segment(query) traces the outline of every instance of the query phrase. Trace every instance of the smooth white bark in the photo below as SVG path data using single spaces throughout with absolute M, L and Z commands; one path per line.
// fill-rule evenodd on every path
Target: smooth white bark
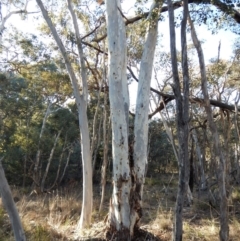
M 109 62 L 108 67 L 109 91 L 112 126 L 112 140 L 113 162 L 113 192 L 110 213 L 110 225 L 114 227 L 118 232 L 122 229 L 130 230 L 130 196 L 131 182 L 130 169 L 128 157 L 128 111 L 126 113 L 128 96 L 125 85 L 126 77 L 126 56 L 122 57 L 126 52 L 126 43 L 125 26 L 120 11 L 121 8 L 119 0 L 109 0 L 106 2 L 107 8 L 107 16 L 108 48 Z
M 88 124 L 87 111 L 88 92 L 87 77 L 87 73 L 85 64 L 84 59 L 84 55 L 82 45 L 79 28 L 78 26 L 77 19 L 75 12 L 73 8 L 72 0 L 67 0 L 68 6 L 72 19 L 76 37 L 81 69 L 82 93 L 80 97 L 80 102 L 77 103 L 78 107 L 79 118 L 79 122 L 81 133 L 81 146 L 82 154 L 83 176 L 83 194 L 82 211 L 80 219 L 78 223 L 78 230 L 89 226 L 91 222 L 92 206 L 92 197 L 93 193 L 92 188 L 92 159 L 90 145 L 90 140 Z
M 72 1 L 68 0 L 68 7 L 72 17 L 76 36 L 79 54 L 81 69 L 81 81 L 77 79 L 76 75 L 70 61 L 66 50 L 57 32 L 55 27 L 52 22 L 41 0 L 36 0 L 42 12 L 44 18 L 48 25 L 55 40 L 64 59 L 66 68 L 68 72 L 73 88 L 76 102 L 78 110 L 79 124 L 81 136 L 82 165 L 83 167 L 83 195 L 82 210 L 80 219 L 77 228 L 81 229 L 89 226 L 91 222 L 92 208 L 92 167 L 90 151 L 90 143 L 88 123 L 87 112 L 88 86 L 87 88 L 87 77 L 83 53 L 79 31 L 75 13 L 72 6 Z M 82 84 L 82 93 L 79 92 L 80 84 Z
M 154 21 L 151 25 L 148 33 L 144 47 L 144 50 L 141 61 L 139 79 L 137 97 L 135 118 L 134 129 L 134 163 L 135 171 L 139 180 L 144 178 L 145 169 L 145 165 L 147 162 L 147 154 L 148 132 L 148 122 L 149 104 L 150 86 L 152 74 L 152 69 L 157 38 L 157 32 L 158 22 Z
M 142 59 L 140 74 L 135 121 L 134 163 L 129 163 L 128 151 L 128 123 L 129 101 L 126 74 L 126 38 L 125 25 L 122 16 L 120 4 L 120 0 L 107 0 L 107 26 L 109 54 L 109 89 L 111 110 L 112 124 L 113 170 L 113 194 L 110 211 L 110 226 L 121 234 L 117 237 L 121 240 L 128 240 L 133 234 L 134 229 L 142 215 L 142 191 L 147 160 L 148 132 L 149 92 L 153 61 L 157 37 L 157 17 L 153 18 L 154 14 L 150 13 L 148 19 L 149 23 L 149 27 L 143 54 Z M 154 1 L 152 11 L 158 11 L 159 7 L 157 3 L 159 1 Z
M 148 149 L 148 120 L 149 106 L 150 86 L 152 75 L 152 71 L 154 58 L 155 48 L 157 43 L 158 25 L 158 19 L 156 16 L 153 20 L 150 14 L 148 18 L 149 23 L 146 39 L 142 56 L 141 60 L 139 78 L 138 89 L 137 94 L 136 109 L 134 127 L 134 152 L 133 156 L 134 162 L 134 171 L 136 180 L 134 185 L 136 185 L 134 190 L 139 198 L 137 201 L 140 208 L 142 205 L 142 195 L 145 177 L 145 170 L 147 163 Z M 131 220 L 132 228 L 141 217 L 143 211 L 139 210 L 134 210 L 134 213 L 132 210 L 132 216 Z M 158 12 L 158 8 L 153 8 L 152 11 L 157 10 Z

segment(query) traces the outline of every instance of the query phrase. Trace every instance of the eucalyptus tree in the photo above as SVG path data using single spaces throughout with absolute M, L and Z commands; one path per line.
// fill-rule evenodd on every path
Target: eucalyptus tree
M 88 124 L 87 111 L 88 93 L 87 78 L 87 74 L 85 65 L 83 49 L 80 34 L 76 13 L 72 1 L 70 0 L 67 1 L 67 6 L 69 10 L 70 15 L 72 19 L 72 23 L 74 28 L 78 54 L 79 60 L 78 58 L 80 69 L 80 77 L 70 61 L 70 57 L 61 39 L 53 22 L 48 13 L 41 0 L 36 0 L 37 3 L 48 26 L 52 35 L 55 40 L 64 60 L 66 68 L 70 78 L 74 92 L 75 99 L 77 104 L 79 121 L 79 126 L 81 133 L 82 160 L 83 168 L 83 194 L 82 209 L 81 216 L 79 222 L 79 228 L 83 228 L 89 226 L 91 222 L 92 208 L 92 170 L 90 150 L 90 142 Z M 82 91 L 79 91 L 81 87 Z
M 128 116 L 129 104 L 129 99 L 127 85 L 127 57 L 126 52 L 127 48 L 126 41 L 126 33 L 124 20 L 122 14 L 121 5 L 119 0 L 112 1 L 108 0 L 106 3 L 107 13 L 108 56 L 109 60 L 108 72 L 110 105 L 112 128 L 113 164 L 113 192 L 110 204 L 109 217 L 108 221 L 110 226 L 109 235 L 117 237 L 120 240 L 130 240 L 134 234 L 134 229 L 138 227 L 139 222 L 142 216 L 142 203 L 143 189 L 147 159 L 148 118 L 149 104 L 150 81 L 145 81 L 151 79 L 154 54 L 157 40 L 158 22 L 159 11 L 161 7 L 161 1 L 153 1 L 152 9 L 147 18 L 148 28 L 142 55 L 140 68 L 139 81 L 134 128 L 134 147 L 133 160 L 128 158 L 128 148 L 129 120 Z

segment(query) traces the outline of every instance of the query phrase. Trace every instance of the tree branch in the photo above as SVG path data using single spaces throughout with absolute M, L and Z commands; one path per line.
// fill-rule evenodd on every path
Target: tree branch
M 155 89 L 151 87 L 150 90 L 163 98 L 159 105 L 153 113 L 149 114 L 149 119 L 150 119 L 156 114 L 160 111 L 164 109 L 166 104 L 175 99 L 175 96 L 173 95 L 164 93 Z M 235 112 L 235 107 L 234 105 L 230 105 L 216 100 L 210 99 L 210 105 L 217 107 L 218 107 L 224 110 L 228 110 L 232 112 Z M 203 98 L 193 97 L 189 97 L 189 101 L 192 103 L 197 103 L 201 105 L 204 105 L 204 100 Z M 138 79 L 129 66 L 128 65 L 128 70 L 134 79 L 138 82 Z M 240 106 L 236 108 L 238 109 L 236 110 L 240 111 Z
M 210 4 L 214 6 L 223 12 L 230 16 L 239 24 L 240 24 L 240 13 L 231 6 L 224 3 L 219 0 L 189 0 L 188 3 L 191 4 Z M 144 18 L 147 18 L 148 14 L 149 16 L 149 11 L 131 18 L 127 18 L 124 16 L 126 25 L 135 23 L 136 22 Z M 175 10 L 183 6 L 183 2 L 182 1 L 178 1 L 173 3 L 173 9 Z M 99 37 L 92 40 L 94 42 L 99 42 L 106 38 L 107 36 L 106 32 L 105 34 Z M 160 14 L 168 11 L 168 6 L 163 6 L 161 10 L 160 9 Z

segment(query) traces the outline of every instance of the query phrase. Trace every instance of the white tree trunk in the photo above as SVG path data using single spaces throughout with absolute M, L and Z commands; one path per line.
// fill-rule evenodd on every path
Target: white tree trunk
M 131 179 L 130 168 L 128 158 L 128 122 L 127 124 L 128 116 L 128 96 L 126 82 L 127 79 L 126 74 L 126 40 L 125 25 L 120 12 L 121 7 L 119 0 L 109 0 L 106 2 L 107 8 L 107 21 L 108 43 L 109 67 L 108 71 L 110 104 L 112 124 L 112 139 L 113 161 L 113 190 L 112 199 L 110 205 L 110 210 L 109 217 L 110 227 L 113 233 L 115 232 L 120 240 L 129 240 L 130 236 L 130 199 Z
M 16 206 L 12 197 L 11 191 L 6 178 L 5 175 L 1 162 L 3 158 L 0 161 L 0 193 L 2 198 L 3 204 L 9 216 L 13 230 L 15 239 L 17 241 L 25 241 L 26 239 L 19 215 L 17 210 Z
M 93 196 L 92 185 L 92 159 L 90 147 L 90 141 L 88 123 L 87 112 L 88 90 L 86 65 L 85 67 L 84 57 L 80 33 L 75 12 L 74 13 L 72 2 L 71 0 L 67 0 L 68 6 L 73 22 L 77 43 L 79 57 L 80 59 L 81 73 L 82 89 L 82 93 L 80 96 L 79 101 L 77 101 L 78 110 L 79 118 L 79 122 L 81 133 L 81 148 L 82 154 L 83 176 L 83 194 L 82 211 L 80 219 L 78 223 L 77 229 L 82 229 L 89 226 L 91 222 L 92 208 L 92 200 Z M 78 89 L 74 90 L 79 93 Z
M 149 28 L 141 64 L 140 77 L 138 93 L 137 106 L 135 127 L 134 162 L 129 160 L 128 155 L 128 123 L 129 101 L 126 73 L 126 38 L 125 25 L 122 16 L 120 2 L 119 0 L 107 0 L 107 22 L 109 65 L 109 74 L 108 72 L 110 101 L 112 122 L 112 136 L 113 158 L 113 194 L 110 206 L 110 231 L 119 240 L 130 240 L 133 235 L 134 227 L 136 227 L 142 215 L 142 192 L 144 181 L 145 169 L 147 161 L 148 129 L 149 93 L 154 54 L 157 36 L 157 19 L 155 14 L 151 14 L 153 10 L 158 12 L 159 6 L 154 0 L 153 8 L 148 18 L 149 24 Z M 139 156 L 137 152 L 140 152 Z
M 80 219 L 78 224 L 77 229 L 81 229 L 89 226 L 91 222 L 92 208 L 92 167 L 90 151 L 90 143 L 88 123 L 87 112 L 88 91 L 87 80 L 86 68 L 85 68 L 83 52 L 79 30 L 75 13 L 72 4 L 71 0 L 68 0 L 68 7 L 72 17 L 77 41 L 81 70 L 81 81 L 78 82 L 78 80 L 71 64 L 66 50 L 57 32 L 55 27 L 52 22 L 41 0 L 36 0 L 42 12 L 44 18 L 47 23 L 56 42 L 64 59 L 66 68 L 67 70 L 73 87 L 76 103 L 78 110 L 79 124 L 81 136 L 82 165 L 83 167 L 83 195 L 82 210 Z M 82 93 L 79 92 L 80 84 L 82 84 Z
M 147 163 L 148 149 L 148 122 L 149 104 L 150 88 L 155 49 L 157 41 L 158 29 L 158 18 L 152 18 L 153 14 L 148 17 L 149 24 L 147 35 L 141 60 L 139 78 L 138 88 L 137 95 L 136 108 L 134 128 L 134 151 L 133 155 L 134 163 L 134 171 L 135 177 L 133 190 L 132 194 L 135 201 L 134 206 L 132 211 L 131 222 L 132 229 L 140 219 L 142 215 L 142 199 L 143 189 L 145 177 L 145 170 Z M 158 8 L 154 10 L 158 11 Z

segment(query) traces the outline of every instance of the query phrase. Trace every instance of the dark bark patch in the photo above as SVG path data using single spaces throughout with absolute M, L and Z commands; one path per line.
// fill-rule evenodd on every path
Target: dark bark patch
M 137 184 L 135 183 L 133 188 L 132 189 L 130 193 L 130 204 L 132 212 L 136 212 L 137 213 L 136 224 L 135 222 L 135 227 L 139 225 L 138 224 L 140 220 L 143 215 L 142 211 L 141 198 L 140 192 L 141 188 L 141 186 L 138 182 Z
M 111 227 L 107 230 L 106 235 L 106 241 L 111 241 L 109 240 L 116 241 L 131 241 L 130 234 L 130 230 L 126 228 L 122 228 L 122 229 L 118 231 L 112 226 L 109 226 Z
M 145 240 L 154 241 L 160 241 L 162 240 L 153 234 L 145 230 L 144 230 L 137 227 L 135 228 L 134 229 L 134 233 L 133 237 L 130 238 L 130 233 L 128 229 L 121 229 L 123 230 L 113 232 L 113 230 L 109 229 L 106 233 L 106 241 L 111 241 L 109 240 L 116 241 L 147 241 Z
M 145 240 L 154 241 L 161 241 L 161 239 L 153 234 L 145 230 L 141 229 L 137 227 L 134 230 L 134 235 L 132 239 L 132 240 L 137 241 L 147 241 Z

